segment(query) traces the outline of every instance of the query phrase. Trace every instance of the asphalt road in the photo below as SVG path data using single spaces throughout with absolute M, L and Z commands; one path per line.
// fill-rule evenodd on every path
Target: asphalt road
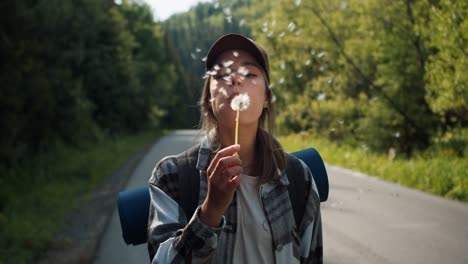
M 439 263 L 464 264 L 468 263 L 468 205 L 448 200 L 386 182 L 358 173 L 332 166 L 327 166 L 330 184 L 330 195 L 328 201 L 322 204 L 322 215 L 324 239 L 324 263 L 335 264 L 341 263 L 352 264 L 380 263 L 384 264 L 397 263 Z M 149 263 L 146 245 L 134 246 L 127 246 L 122 239 L 119 219 L 116 209 L 100 244 L 95 261 L 96 264 L 111 263 Z M 177 131 L 161 139 L 151 149 L 135 170 L 125 189 L 133 189 L 146 185 L 155 163 L 164 156 L 181 152 L 194 144 L 197 131 Z

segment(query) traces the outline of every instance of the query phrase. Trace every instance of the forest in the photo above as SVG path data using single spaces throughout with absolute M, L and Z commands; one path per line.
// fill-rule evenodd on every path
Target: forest
M 390 162 L 386 170 L 392 171 L 403 162 L 410 164 L 402 177 L 412 174 L 413 182 L 407 185 L 454 199 L 468 201 L 468 74 L 468 24 L 467 20 L 468 2 L 463 0 L 217 0 L 198 4 L 185 13 L 176 14 L 163 21 L 154 20 L 150 6 L 139 0 L 79 0 L 75 1 L 43 0 L 4 0 L 0 5 L 0 116 L 0 256 L 18 256 L 16 263 L 28 262 L 46 247 L 66 213 L 75 205 L 60 202 L 97 185 L 101 181 L 86 175 L 93 173 L 104 174 L 86 166 L 93 157 L 103 158 L 92 162 L 97 167 L 108 167 L 110 173 L 118 162 L 107 157 L 120 155 L 119 161 L 125 160 L 137 146 L 120 153 L 109 151 L 112 146 L 131 145 L 131 136 L 180 128 L 196 128 L 199 120 L 198 102 L 203 82 L 205 56 L 211 44 L 223 34 L 233 32 L 241 33 L 254 39 L 268 50 L 270 58 L 271 82 L 276 108 L 276 134 L 286 137 L 298 135 L 302 138 L 324 139 L 334 149 L 327 159 L 353 155 L 351 150 L 365 151 L 368 156 L 385 157 L 377 162 L 358 156 L 354 158 L 368 167 L 371 163 Z M 44 229 L 39 232 L 30 221 L 41 223 L 37 214 L 47 215 Z M 77 186 L 70 191 L 65 186 L 71 180 Z M 41 208 L 40 213 L 30 208 Z

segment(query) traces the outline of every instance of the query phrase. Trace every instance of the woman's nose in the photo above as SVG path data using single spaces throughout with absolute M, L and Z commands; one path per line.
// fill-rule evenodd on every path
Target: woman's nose
M 239 87 L 237 86 L 241 85 L 242 81 L 242 76 L 239 74 L 235 72 L 231 74 L 231 82 L 233 87 Z

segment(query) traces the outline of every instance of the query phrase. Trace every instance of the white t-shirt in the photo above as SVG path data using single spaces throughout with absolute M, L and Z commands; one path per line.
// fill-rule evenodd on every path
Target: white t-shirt
M 274 255 L 271 231 L 261 203 L 259 191 L 257 187 L 257 178 L 252 176 L 241 174 L 240 184 L 237 190 L 237 206 L 238 214 L 237 218 L 238 224 L 233 259 L 233 264 L 258 263 L 274 263 Z

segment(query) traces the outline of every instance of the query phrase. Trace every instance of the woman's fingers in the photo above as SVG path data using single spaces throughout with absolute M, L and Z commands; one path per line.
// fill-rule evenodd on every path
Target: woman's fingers
M 218 165 L 218 163 L 222 158 L 226 157 L 231 156 L 235 153 L 239 151 L 240 147 L 240 145 L 233 145 L 228 147 L 227 147 L 219 151 L 218 152 L 213 159 L 207 170 L 208 175 L 212 175 L 214 170 L 215 170 Z
M 209 176 L 211 179 L 216 181 L 221 179 L 225 180 L 226 178 L 230 178 L 238 174 L 243 170 L 240 166 L 241 162 L 237 157 L 232 156 L 228 156 L 220 159 L 216 166 L 214 170 Z

